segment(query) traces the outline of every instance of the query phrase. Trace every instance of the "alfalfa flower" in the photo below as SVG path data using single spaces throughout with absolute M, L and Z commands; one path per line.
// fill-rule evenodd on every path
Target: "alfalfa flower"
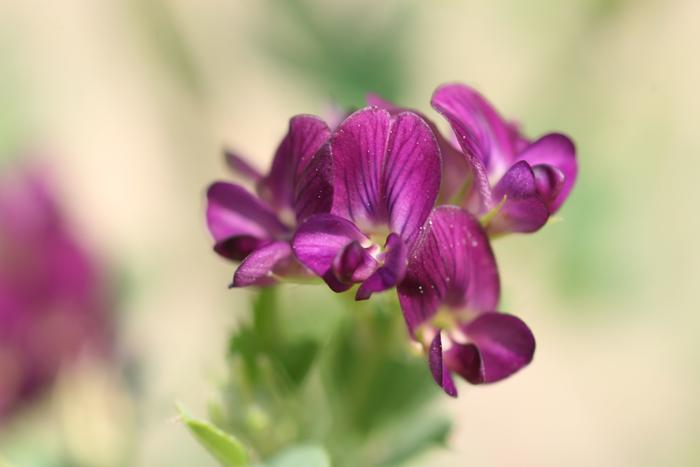
M 489 214 L 488 230 L 492 233 L 519 232 L 533 232 L 542 227 L 551 215 L 559 209 L 570 193 L 577 175 L 577 166 L 574 143 L 566 136 L 558 133 L 547 134 L 534 141 L 530 141 L 521 134 L 515 125 L 504 120 L 488 102 L 476 91 L 462 84 L 447 84 L 437 88 L 432 96 L 431 105 L 447 119 L 456 137 L 470 168 L 470 173 L 465 173 L 466 186 L 465 195 L 460 201 L 461 205 L 478 215 Z
M 402 310 L 411 336 L 425 347 L 434 379 L 451 396 L 458 394 L 452 375 L 457 374 L 473 384 L 496 382 L 511 375 L 530 362 L 534 354 L 535 340 L 527 325 L 517 317 L 497 311 L 500 291 L 498 271 L 488 238 L 481 225 L 471 214 L 456 206 L 440 206 L 433 211 L 409 255 L 408 265 L 405 277 L 397 289 Z
M 227 154 L 227 160 L 232 169 L 255 184 L 257 195 L 239 185 L 227 182 L 216 182 L 209 187 L 207 194 L 207 224 L 215 243 L 214 248 L 217 253 L 229 259 L 241 262 L 234 275 L 231 286 L 236 287 L 255 285 L 262 286 L 275 282 L 276 277 L 306 273 L 294 260 L 289 242 L 296 226 L 311 215 L 331 211 L 332 194 L 329 153 L 325 145 L 330 135 L 329 127 L 319 118 L 308 115 L 299 115 L 290 119 L 288 132 L 277 149 L 269 173 L 262 175 L 241 158 L 233 154 Z

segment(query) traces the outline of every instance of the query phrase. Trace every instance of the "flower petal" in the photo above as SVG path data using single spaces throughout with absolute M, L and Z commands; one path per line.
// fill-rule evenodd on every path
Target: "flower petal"
M 367 103 L 388 110 L 392 115 L 396 115 L 403 111 L 408 110 L 417 114 L 427 123 L 436 138 L 443 159 L 442 182 L 439 199 L 447 202 L 460 192 L 463 186 L 469 182 L 472 177 L 472 172 L 471 167 L 463 153 L 455 148 L 451 142 L 442 135 L 435 123 L 423 114 L 412 109 L 404 108 L 399 107 L 375 94 L 368 94 L 366 97 Z
M 551 165 L 543 164 L 540 164 L 532 166 L 537 192 L 541 199 L 549 206 L 557 197 L 563 187 L 565 180 L 564 174 L 559 170 Z
M 432 103 L 435 108 L 448 119 L 465 150 L 479 158 L 489 172 L 501 173 L 515 161 L 515 147 L 516 139 L 513 134 L 514 127 L 505 122 L 488 101 L 475 90 L 462 84 L 446 84 L 437 88 L 432 97 Z
M 524 161 L 519 161 L 510 168 L 494 188 L 494 198 L 500 200 L 504 200 L 503 205 L 488 225 L 488 232 L 493 233 L 522 232 L 534 232 L 543 226 L 549 218 L 549 211 L 547 205 L 538 192 L 535 174 L 529 164 Z
M 455 384 L 450 371 L 444 361 L 442 345 L 440 332 L 437 332 L 430 345 L 428 353 L 429 366 L 434 379 L 439 386 L 442 387 L 445 393 L 453 397 L 457 397 L 457 392 Z
M 213 248 L 216 253 L 223 257 L 236 261 L 241 261 L 255 250 L 268 243 L 271 240 L 267 238 L 262 238 L 246 235 L 239 235 L 233 237 L 227 238 L 220 241 L 216 242 Z
M 236 174 L 246 180 L 251 181 L 257 184 L 263 177 L 259 170 L 251 165 L 242 157 L 236 153 L 228 150 L 227 149 L 224 153 L 225 160 L 229 168 Z
M 387 290 L 396 286 L 404 277 L 407 265 L 407 253 L 405 244 L 399 235 L 393 233 L 388 236 L 384 249 L 384 258 L 383 265 L 379 268 L 361 284 L 356 293 L 356 300 L 367 300 L 373 293 Z
M 276 209 L 293 208 L 295 196 L 294 182 L 296 177 L 304 171 L 306 166 L 314 155 L 328 139 L 330 135 L 330 130 L 323 120 L 317 117 L 309 115 L 298 115 L 290 119 L 288 132 L 276 151 L 269 174 L 263 178 L 258 186 L 258 193 Z
M 395 115 L 401 112 L 410 109 L 400 107 L 389 101 L 383 98 L 379 95 L 375 93 L 368 93 L 365 97 L 367 104 L 371 106 L 376 107 L 387 110 L 393 115 Z
M 351 222 L 341 217 L 330 214 L 318 214 L 310 218 L 298 228 L 292 241 L 292 248 L 298 260 L 317 275 L 325 280 L 330 287 L 337 292 L 346 290 L 352 285 L 341 282 L 334 274 L 333 267 L 335 260 L 345 247 L 355 241 L 362 245 L 368 244 L 370 240 Z
M 260 286 L 272 285 L 276 282 L 272 274 L 284 269 L 293 261 L 292 251 L 290 246 L 287 242 L 279 241 L 275 241 L 263 246 L 255 250 L 244 259 L 235 272 L 231 287 Z
M 431 100 L 431 104 L 435 110 L 445 117 L 456 135 L 470 169 L 473 179 L 473 191 L 476 197 L 475 208 L 476 214 L 482 214 L 493 207 L 493 200 L 488 176 L 487 165 L 489 158 L 490 140 L 489 136 L 491 132 L 482 128 L 488 129 L 487 121 L 479 123 L 478 116 L 484 113 L 478 110 L 478 105 L 474 101 L 474 92 L 465 86 L 459 85 L 443 85 L 434 92 Z M 473 107 L 477 107 L 476 112 Z
M 324 144 L 311 158 L 294 179 L 294 210 L 298 225 L 314 214 L 326 213 L 330 212 L 333 200 L 332 171 L 332 163 L 329 144 Z
M 487 237 L 477 220 L 463 209 L 452 206 L 442 206 L 435 209 L 429 218 L 421 237 L 410 254 L 406 276 L 398 288 L 400 303 L 411 334 L 414 335 L 420 325 L 431 319 L 441 305 L 456 309 L 466 308 L 477 312 L 495 309 L 499 298 L 500 286 L 496 262 Z
M 390 131 L 384 177 L 385 183 L 384 193 L 388 204 L 389 226 L 391 231 L 399 234 L 410 245 L 413 238 L 425 221 L 432 210 L 440 188 L 441 170 L 440 150 L 434 135 L 427 123 L 416 114 L 409 112 L 403 112 L 395 117 Z
M 389 112 L 375 107 L 370 107 L 359 110 L 348 117 L 338 128 L 331 139 L 331 148 L 334 176 L 333 213 L 351 220 L 360 225 L 372 225 L 388 221 L 386 206 L 381 197 L 382 174 L 391 119 Z
M 354 113 L 341 124 L 331 140 L 334 176 L 334 194 L 333 213 L 352 220 L 364 228 L 385 224 L 405 239 L 410 239 L 424 222 L 434 204 L 440 186 L 440 151 L 430 127 L 416 113 L 404 112 L 392 117 L 388 111 L 374 107 L 368 107 Z
M 563 180 L 556 194 L 549 203 L 550 214 L 556 212 L 561 206 L 568 196 L 575 182 L 578 170 L 575 145 L 570 138 L 562 134 L 552 133 L 544 136 L 530 145 L 520 154 L 519 159 L 525 160 L 534 168 L 539 165 L 547 165 L 552 167 L 558 171 L 563 176 Z
M 378 268 L 378 263 L 365 247 L 361 245 L 359 241 L 355 240 L 350 243 L 344 248 L 339 253 L 334 260 L 333 265 L 333 274 L 342 282 L 348 284 L 361 282 L 367 279 Z
M 531 331 L 523 321 L 516 317 L 508 314 L 492 312 L 482 314 L 461 329 L 471 343 L 467 344 L 455 344 L 445 354 L 445 362 L 449 369 L 457 373 L 472 384 L 491 383 L 501 380 L 511 375 L 531 362 L 535 349 L 535 340 Z
M 287 234 L 289 230 L 278 218 L 274 211 L 266 204 L 240 186 L 224 182 L 216 182 L 210 186 L 207 192 L 207 209 L 206 214 L 208 227 L 211 234 L 216 243 L 215 249 L 222 255 L 231 259 L 240 260 L 258 246 L 261 240 L 269 240 Z

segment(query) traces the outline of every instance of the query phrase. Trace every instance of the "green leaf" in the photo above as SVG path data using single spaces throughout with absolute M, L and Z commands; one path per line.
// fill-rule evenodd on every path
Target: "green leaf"
M 224 467 L 246 467 L 250 465 L 248 455 L 245 448 L 240 441 L 211 424 L 207 422 L 193 418 L 186 413 L 179 405 L 178 408 L 180 418 L 201 445 Z
M 313 445 L 308 445 L 304 446 L 298 446 L 288 449 L 279 455 L 268 461 L 264 465 L 264 467 L 330 467 L 331 465 L 329 456 L 322 447 Z

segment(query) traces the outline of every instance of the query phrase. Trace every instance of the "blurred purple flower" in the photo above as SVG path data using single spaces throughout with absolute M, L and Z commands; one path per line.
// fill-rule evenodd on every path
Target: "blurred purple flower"
M 109 313 L 112 303 L 97 265 L 73 236 L 57 205 L 44 173 L 34 168 L 25 168 L 17 172 L 8 172 L 0 177 L 0 418 L 7 416 L 24 403 L 37 396 L 50 385 L 57 375 L 61 366 L 86 351 L 101 353 L 107 352 L 111 342 Z
M 295 226 L 313 214 L 329 212 L 331 208 L 332 192 L 330 169 L 330 157 L 326 143 L 330 135 L 329 127 L 319 118 L 307 115 L 298 115 L 290 120 L 288 133 L 278 147 L 269 174 L 262 175 L 242 158 L 232 153 L 226 155 L 229 167 L 247 180 L 255 184 L 257 196 L 238 185 L 226 182 L 215 182 L 207 191 L 207 221 L 209 230 L 215 241 L 214 250 L 222 256 L 232 260 L 241 262 L 234 275 L 231 287 L 270 285 L 276 281 L 275 277 L 303 274 L 304 270 L 294 260 L 289 242 Z
M 440 150 L 432 130 L 420 116 L 410 112 L 391 112 L 377 107 L 367 107 L 357 111 L 344 120 L 334 132 L 330 140 L 333 175 L 333 195 L 331 212 L 311 217 L 298 228 L 292 243 L 295 255 L 303 264 L 325 280 L 332 290 L 339 292 L 346 290 L 356 283 L 361 283 L 355 296 L 359 300 L 369 298 L 372 293 L 390 289 L 401 281 L 406 269 L 406 257 L 434 205 L 439 189 L 441 173 Z
M 500 287 L 496 263 L 486 234 L 477 220 L 466 211 L 455 206 L 442 206 L 434 210 L 410 254 L 406 276 L 397 289 L 401 305 L 411 336 L 426 347 L 432 374 L 438 384 L 451 396 L 458 395 L 452 374 L 456 373 L 473 384 L 496 382 L 509 376 L 530 362 L 535 351 L 535 340 L 529 328 L 517 317 L 496 311 L 499 299 Z
M 542 227 L 551 215 L 559 209 L 570 193 L 577 175 L 577 166 L 574 144 L 566 135 L 555 133 L 547 134 L 532 142 L 521 135 L 516 126 L 505 121 L 487 101 L 476 91 L 462 84 L 448 84 L 438 87 L 432 96 L 431 105 L 446 118 L 455 134 L 468 164 L 469 171 L 463 175 L 471 185 L 461 201 L 463 206 L 479 216 L 493 210 L 493 215 L 488 224 L 488 232 L 493 233 L 518 232 L 533 232 Z

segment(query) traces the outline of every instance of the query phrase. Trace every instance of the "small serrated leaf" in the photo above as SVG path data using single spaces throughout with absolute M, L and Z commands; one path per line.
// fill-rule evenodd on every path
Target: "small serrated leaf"
M 210 423 L 196 419 L 188 415 L 182 407 L 178 406 L 178 410 L 180 419 L 187 427 L 201 445 L 224 467 L 248 467 L 250 464 L 249 457 L 245 448 L 241 442 L 231 435 L 226 433 Z

